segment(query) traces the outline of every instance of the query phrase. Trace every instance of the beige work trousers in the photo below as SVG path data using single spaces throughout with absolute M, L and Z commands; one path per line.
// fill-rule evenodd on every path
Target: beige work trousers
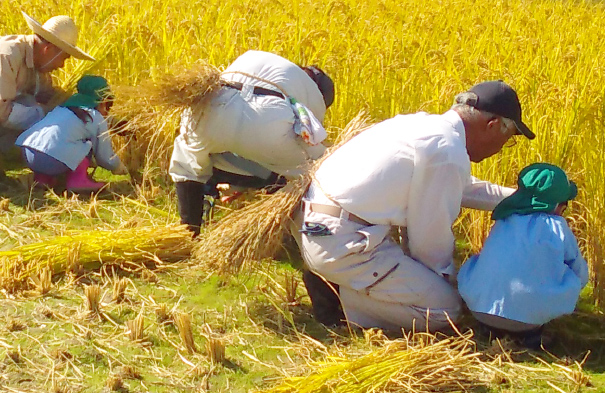
M 292 227 L 292 232 L 300 248 L 305 263 L 310 270 L 329 281 L 339 285 L 339 293 L 344 312 L 348 322 L 366 328 L 380 328 L 388 330 L 423 331 L 435 331 L 448 327 L 451 321 L 455 321 L 460 313 L 461 300 L 457 292 L 447 280 L 419 262 L 406 255 L 401 248 L 389 235 L 390 227 L 374 225 L 366 226 L 344 219 L 306 210 L 297 212 Z M 299 233 L 304 221 L 326 225 L 333 234 L 326 236 L 310 236 Z

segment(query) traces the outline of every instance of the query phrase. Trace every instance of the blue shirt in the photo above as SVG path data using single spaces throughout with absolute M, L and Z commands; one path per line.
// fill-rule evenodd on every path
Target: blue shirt
M 473 256 L 463 264 L 458 275 L 458 287 L 461 296 L 471 311 L 484 313 L 530 324 L 544 324 L 559 316 L 573 312 L 581 290 L 588 282 L 588 269 L 587 264 L 580 254 L 576 240 L 564 218 L 546 213 L 535 213 L 526 215 L 513 215 L 505 219 L 496 221 L 486 241 L 480 254 Z
M 91 120 L 84 122 L 77 117 L 71 110 L 63 107 L 56 107 L 41 120 L 22 133 L 17 139 L 15 144 L 20 147 L 27 147 L 44 153 L 62 162 L 73 171 L 92 149 L 97 164 L 109 170 L 116 170 L 120 164 L 120 159 L 114 153 L 104 117 L 95 109 L 81 108 L 91 116 Z

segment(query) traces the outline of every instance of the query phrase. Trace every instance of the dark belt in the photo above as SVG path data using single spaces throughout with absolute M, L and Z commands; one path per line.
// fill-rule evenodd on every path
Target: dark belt
M 347 212 L 339 206 L 328 205 L 309 202 L 305 200 L 305 204 L 306 204 L 310 211 L 328 215 L 330 216 L 339 218 L 343 216 L 342 212 L 346 212 L 345 213 L 343 218 L 356 223 L 367 226 L 371 225 L 370 223 L 363 219 L 351 213 Z
M 283 94 L 277 91 L 257 86 L 253 87 L 253 94 L 261 96 L 273 96 L 278 97 L 283 99 L 285 98 Z M 241 91 L 243 87 L 243 83 L 239 82 L 223 82 L 223 86 Z

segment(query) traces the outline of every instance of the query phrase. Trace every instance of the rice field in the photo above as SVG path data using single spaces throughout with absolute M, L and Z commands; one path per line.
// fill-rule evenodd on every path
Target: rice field
M 54 14 L 63 13 L 73 16 L 81 28 L 80 45 L 99 59 L 95 64 L 70 60 L 64 70 L 56 74 L 59 83 L 69 90 L 83 72 L 101 73 L 115 86 L 135 86 L 143 82 L 156 80 L 176 67 L 190 67 L 202 60 L 221 68 L 248 49 L 273 51 L 298 63 L 318 63 L 335 78 L 338 98 L 328 112 L 327 125 L 335 132 L 362 110 L 377 121 L 397 114 L 416 111 L 443 112 L 449 107 L 455 94 L 482 80 L 502 78 L 515 87 L 521 98 L 527 123 L 539 136 L 534 142 L 525 141 L 473 169 L 476 176 L 512 186 L 519 169 L 531 162 L 546 161 L 562 166 L 580 186 L 580 195 L 572 209 L 572 218 L 586 256 L 591 263 L 597 299 L 603 301 L 603 225 L 604 165 L 600 157 L 605 145 L 600 129 L 603 122 L 604 73 L 602 52 L 604 9 L 599 1 L 530 1 L 518 0 L 471 3 L 457 0 L 437 1 L 372 1 L 361 4 L 351 1 L 237 1 L 196 3 L 172 1 L 56 1 L 51 4 L 28 0 L 20 2 L 3 0 L 0 34 L 28 31 L 18 10 L 23 9 L 41 21 Z M 147 167 L 152 180 L 164 176 L 175 127 L 171 121 L 158 121 L 155 139 L 142 137 L 124 147 L 126 140 L 116 140 L 130 166 Z M 477 251 L 490 224 L 487 215 L 466 211 L 459 229 Z
M 81 254 L 86 265 L 95 262 L 100 250 L 90 240 L 96 230 L 101 245 L 112 240 L 110 233 L 158 228 L 178 222 L 173 188 L 165 174 L 178 116 L 144 97 L 145 90 L 128 88 L 160 83 L 165 74 L 209 64 L 221 69 L 250 48 L 274 52 L 300 64 L 319 64 L 336 82 L 336 99 L 325 120 L 332 141 L 360 111 L 374 121 L 416 111 L 445 112 L 456 94 L 482 80 L 503 79 L 519 92 L 526 122 L 537 134 L 535 141 L 524 140 L 472 169 L 474 176 L 514 187 L 517 172 L 530 162 L 545 161 L 562 166 L 579 186 L 579 196 L 571 206 L 569 219 L 591 268 L 592 292 L 586 294 L 582 313 L 555 326 L 567 342 L 573 342 L 571 358 L 523 363 L 528 375 L 548 375 L 522 379 L 513 368 L 493 370 L 515 353 L 503 347 L 470 349 L 465 333 L 448 344 L 430 343 L 450 349 L 431 358 L 436 361 L 451 355 L 469 367 L 455 370 L 466 378 L 481 380 L 481 388 L 497 392 L 528 391 L 598 391 L 603 359 L 602 321 L 589 303 L 605 303 L 605 163 L 604 158 L 605 58 L 602 48 L 605 37 L 605 5 L 597 1 L 509 0 L 474 2 L 458 0 L 299 0 L 234 0 L 194 2 L 171 0 L 51 0 L 0 0 L 0 35 L 28 33 L 21 9 L 42 23 L 51 16 L 64 13 L 73 17 L 80 28 L 79 46 L 97 58 L 96 63 L 71 60 L 53 77 L 69 93 L 82 73 L 103 74 L 117 92 L 117 105 L 159 115 L 131 136 L 114 136 L 114 144 L 130 169 L 141 174 L 135 185 L 123 177 L 110 177 L 129 200 L 113 195 L 103 200 L 75 200 L 52 194 L 17 195 L 0 189 L 0 197 L 11 199 L 7 204 L 0 202 L 0 248 L 17 268 L 25 266 L 23 254 L 15 260 L 14 253 L 35 251 L 36 244 L 59 244 L 65 236 L 75 236 L 83 245 L 60 250 L 61 255 Z M 219 278 L 190 260 L 148 268 L 149 261 L 170 261 L 170 257 L 144 249 L 126 250 L 143 257 L 133 266 L 114 259 L 106 269 L 83 272 L 61 265 L 68 274 L 53 278 L 44 267 L 22 276 L 29 289 L 25 295 L 12 295 L 4 288 L 0 309 L 4 324 L 0 341 L 0 388 L 9 391 L 244 391 L 270 389 L 284 391 L 320 380 L 331 381 L 344 379 L 339 373 L 321 374 L 337 369 L 354 379 L 357 366 L 380 359 L 398 361 L 393 353 L 382 352 L 371 339 L 344 331 L 327 331 L 309 318 L 309 303 L 289 268 L 278 267 L 252 279 L 245 277 Z M 464 211 L 456 226 L 463 247 L 459 260 L 479 249 L 491 223 L 486 213 Z M 404 380 L 396 371 L 386 377 L 397 382 L 375 391 L 415 391 L 428 391 L 429 381 Z M 386 347 L 422 355 L 429 344 L 403 341 L 389 342 Z M 589 347 L 598 364 L 591 366 L 589 383 L 581 361 Z M 472 353 L 488 354 L 492 349 L 508 355 L 475 362 Z M 129 272 L 122 283 L 110 266 Z M 177 244 L 167 253 L 189 250 L 190 244 Z

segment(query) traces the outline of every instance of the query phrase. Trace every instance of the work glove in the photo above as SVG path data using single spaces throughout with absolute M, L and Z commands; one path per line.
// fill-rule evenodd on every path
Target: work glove
M 12 106 L 12 110 L 5 124 L 7 127 L 19 130 L 25 130 L 40 120 L 45 116 L 45 112 L 41 105 L 26 106 L 16 102 L 13 102 Z
M 118 175 L 125 175 L 129 173 L 128 169 L 121 161 L 119 165 L 116 169 L 112 171 L 113 174 Z

